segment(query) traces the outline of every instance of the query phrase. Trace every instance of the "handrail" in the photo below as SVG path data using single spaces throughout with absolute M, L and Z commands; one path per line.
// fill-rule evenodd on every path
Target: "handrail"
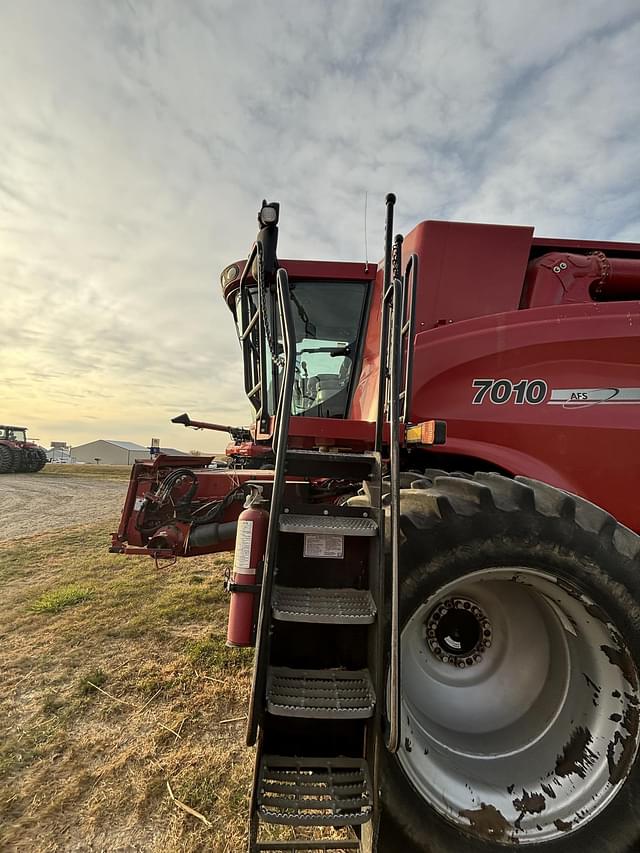
M 400 423 L 405 423 L 409 420 L 413 373 L 413 346 L 415 327 L 415 312 L 418 278 L 418 254 L 412 253 L 409 258 L 403 277 L 402 338 L 406 337 L 406 357 L 402 396 L 403 396 L 403 408 L 400 418 Z
M 391 589 L 391 619 L 389 643 L 389 698 L 388 729 L 385 740 L 386 748 L 394 754 L 398 749 L 400 736 L 400 653 L 399 630 L 399 556 L 400 482 L 399 471 L 400 467 L 399 450 L 399 390 L 402 356 L 401 341 L 404 322 L 403 313 L 403 284 L 400 278 L 394 277 L 392 285 L 391 326 L 391 340 L 389 360 L 389 412 L 390 434 L 390 513 L 391 555 L 392 559 L 390 585 Z
M 267 309 L 265 299 L 265 292 L 266 286 L 263 261 L 263 248 L 258 239 L 256 243 L 256 259 L 258 310 L 258 338 L 259 356 L 258 377 L 261 389 L 260 400 L 260 406 L 256 415 L 256 420 L 260 422 L 260 427 L 263 432 L 269 415 L 268 402 L 268 391 L 266 336 L 266 331 L 268 324 Z
M 374 450 L 380 454 L 382 450 L 382 438 L 388 374 L 388 342 L 389 320 L 387 305 L 388 292 L 391 285 L 391 254 L 393 223 L 393 211 L 396 200 L 395 194 L 389 193 L 386 197 L 385 246 L 384 267 L 382 293 L 379 362 L 378 403 L 376 417 L 375 443 Z
M 282 268 L 277 271 L 277 286 L 278 304 L 284 344 L 284 361 L 283 378 L 277 411 L 275 432 L 276 456 L 264 562 L 262 575 L 260 600 L 257 620 L 256 643 L 249 710 L 246 733 L 247 746 L 255 745 L 262 711 L 262 704 L 265 690 L 269 639 L 268 617 L 270 613 L 277 549 L 278 533 L 285 479 L 285 467 L 289 426 L 295 376 L 295 356 L 296 350 L 295 327 L 290 297 L 287 272 Z
M 391 571 L 387 586 L 391 601 L 391 615 L 388 639 L 388 707 L 385 745 L 391 753 L 397 752 L 400 739 L 401 662 L 399 608 L 400 474 L 400 423 L 406 423 L 409 415 L 413 367 L 412 345 L 414 333 L 418 267 L 417 255 L 411 254 L 403 275 L 401 271 L 402 235 L 397 235 L 392 241 L 394 195 L 390 194 L 386 198 L 387 210 L 385 228 L 385 252 L 381 307 L 378 406 L 376 417 L 375 450 L 382 453 L 382 438 L 385 421 L 389 421 L 390 528 Z
M 246 280 L 247 276 L 257 252 L 257 243 L 254 242 L 250 251 L 239 281 L 240 309 L 241 330 L 239 336 L 243 349 L 244 384 L 246 393 L 257 412 L 258 407 L 251 398 L 251 391 L 256 385 L 256 379 L 253 360 L 250 356 L 250 348 L 253 343 L 250 336 L 258 319 L 259 313 L 258 308 L 250 317 Z
M 259 313 L 257 310 L 242 333 L 240 337 L 241 342 L 244 342 L 255 326 L 258 320 Z

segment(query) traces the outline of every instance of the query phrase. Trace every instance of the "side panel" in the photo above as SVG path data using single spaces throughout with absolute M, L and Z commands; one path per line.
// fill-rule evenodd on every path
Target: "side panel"
M 521 298 L 530 250 L 533 231 L 532 227 L 489 225 L 453 222 L 427 221 L 419 225 L 408 234 L 403 245 L 403 256 L 405 261 L 413 251 L 418 254 L 420 261 L 420 276 L 416 308 L 416 331 L 424 330 L 460 321 L 518 309 Z
M 519 309 L 531 245 L 533 229 L 529 227 L 490 225 L 434 221 L 419 223 L 406 237 L 403 246 L 403 257 L 405 265 L 411 253 L 419 256 L 419 275 L 416 305 L 415 330 L 419 332 L 469 319 Z M 359 384 L 352 402 L 350 417 L 356 420 L 374 421 L 376 417 L 379 352 L 380 305 L 382 285 L 382 272 L 379 268 L 372 297 Z
M 416 337 L 413 399 L 411 417 L 414 422 L 431 417 L 446 419 L 449 437 L 444 452 L 476 456 L 518 474 L 534 477 L 582 496 L 608 510 L 623 523 L 640 533 L 640 302 L 625 302 L 534 309 L 481 318 L 419 333 Z

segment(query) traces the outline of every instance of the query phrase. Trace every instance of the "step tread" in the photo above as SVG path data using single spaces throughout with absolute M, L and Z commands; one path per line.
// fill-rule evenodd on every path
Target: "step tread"
M 266 822 L 299 826 L 353 826 L 362 824 L 370 819 L 372 804 L 371 787 L 367 762 L 361 759 L 338 757 L 331 758 L 289 757 L 264 755 L 260 765 L 257 802 L 260 818 Z
M 282 533 L 295 533 L 352 536 L 374 537 L 379 529 L 376 521 L 372 518 L 323 515 L 302 515 L 290 513 L 280 515 L 279 528 Z
M 283 621 L 330 624 L 370 624 L 375 621 L 376 608 L 370 590 L 314 588 L 299 588 L 275 586 L 272 605 L 274 618 Z
M 267 676 L 267 710 L 273 715 L 327 719 L 364 719 L 372 716 L 375 704 L 375 696 L 369 672 L 365 669 L 356 671 L 336 669 L 306 670 L 283 667 L 270 667 Z

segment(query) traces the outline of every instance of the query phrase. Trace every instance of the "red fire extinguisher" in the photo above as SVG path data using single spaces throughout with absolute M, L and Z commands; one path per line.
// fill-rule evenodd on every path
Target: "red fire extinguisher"
M 231 579 L 227 586 L 231 593 L 226 646 L 243 647 L 254 645 L 253 634 L 254 613 L 259 591 L 256 586 L 256 573 L 265 553 L 269 513 L 261 506 L 267 503 L 262 496 L 262 486 L 253 486 L 245 502 L 244 507 L 238 518 L 233 569 Z

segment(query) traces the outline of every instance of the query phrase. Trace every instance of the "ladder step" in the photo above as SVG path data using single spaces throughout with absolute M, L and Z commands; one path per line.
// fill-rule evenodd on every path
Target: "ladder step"
M 294 533 L 351 536 L 372 537 L 377 534 L 378 526 L 374 518 L 336 516 L 285 514 L 281 514 L 279 524 L 279 528 L 282 533 Z
M 351 671 L 334 669 L 316 670 L 305 670 L 281 667 L 270 667 L 267 676 L 267 710 L 272 714 L 282 716 L 329 719 L 362 719 L 372 717 L 375 705 L 375 695 L 368 670 Z
M 362 824 L 370 819 L 372 804 L 371 787 L 367 762 L 361 759 L 339 757 L 331 758 L 302 758 L 265 755 L 262 759 L 259 773 L 257 802 L 259 816 L 264 822 L 297 826 L 353 826 Z M 317 846 L 305 849 L 341 849 L 321 846 L 326 842 L 318 841 Z M 276 847 L 262 849 L 282 849 Z
M 275 586 L 273 594 L 273 616 L 280 621 L 332 624 L 370 624 L 374 622 L 376 613 L 375 603 L 369 590 L 312 588 L 298 588 Z

